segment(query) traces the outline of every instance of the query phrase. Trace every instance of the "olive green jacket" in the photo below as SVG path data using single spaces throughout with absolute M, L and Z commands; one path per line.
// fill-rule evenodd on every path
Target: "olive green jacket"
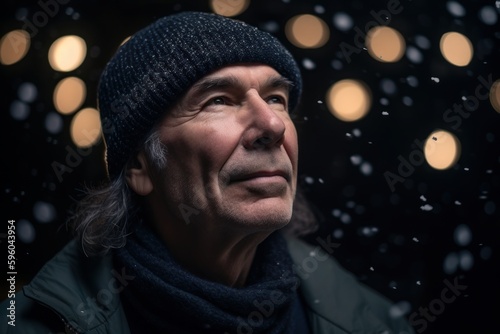
M 120 302 L 119 293 L 134 278 L 123 270 L 119 272 L 113 269 L 111 256 L 100 258 L 88 258 L 83 255 L 77 243 L 72 241 L 39 271 L 30 284 L 24 287 L 22 292 L 18 292 L 14 298 L 5 300 L 0 306 L 0 314 L 2 321 L 0 325 L 0 333 L 37 334 L 83 333 L 94 334 L 126 334 L 130 333 L 124 311 Z M 304 301 L 304 306 L 312 334 L 376 333 L 395 334 L 414 333 L 404 318 L 394 318 L 389 315 L 390 302 L 377 293 L 359 283 L 332 258 L 333 248 L 326 244 L 327 247 L 314 247 L 296 239 L 287 238 L 290 251 L 301 283 L 298 288 Z M 15 300 L 15 310 L 13 313 L 10 300 Z

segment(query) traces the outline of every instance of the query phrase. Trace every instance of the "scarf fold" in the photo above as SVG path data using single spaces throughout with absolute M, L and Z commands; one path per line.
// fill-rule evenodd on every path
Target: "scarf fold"
M 288 252 L 286 242 L 278 232 L 273 233 L 259 245 L 248 277 L 246 286 L 239 288 L 230 287 L 219 283 L 203 279 L 190 273 L 173 260 L 168 250 L 159 238 L 144 224 L 140 224 L 134 234 L 128 237 L 126 247 L 116 250 L 115 265 L 120 271 L 124 266 L 126 271 L 135 277 L 122 292 L 122 300 L 132 333 L 185 333 L 256 334 L 260 333 L 273 334 L 293 332 L 292 307 L 297 298 L 296 290 L 299 279 L 293 274 L 292 260 Z

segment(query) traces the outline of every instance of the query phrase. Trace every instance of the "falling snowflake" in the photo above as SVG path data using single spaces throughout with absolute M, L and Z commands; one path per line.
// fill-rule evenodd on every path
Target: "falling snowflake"
M 430 211 L 434 208 L 429 204 L 425 204 L 425 205 L 420 207 L 421 210 L 426 211 Z
M 316 64 L 310 59 L 309 58 L 305 58 L 304 60 L 303 58 L 302 65 L 303 65 L 305 69 L 312 70 L 316 68 Z
M 313 184 L 314 182 L 314 178 L 309 176 L 306 176 L 305 179 L 304 179 L 307 184 Z

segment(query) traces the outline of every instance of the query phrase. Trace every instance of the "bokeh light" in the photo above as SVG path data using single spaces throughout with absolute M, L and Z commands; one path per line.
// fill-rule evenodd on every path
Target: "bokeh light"
M 321 19 L 313 15 L 307 14 L 292 17 L 287 23 L 285 29 L 286 36 L 291 43 L 300 48 L 318 48 L 324 45 L 328 41 L 330 34 L 327 24 Z
M 49 133 L 56 134 L 61 132 L 63 127 L 63 122 L 62 118 L 58 113 L 54 112 L 49 112 L 46 117 L 45 120 L 45 127 Z
M 456 271 L 459 264 L 459 259 L 458 255 L 454 252 L 450 252 L 445 258 L 443 262 L 443 271 L 447 274 L 451 275 L 452 274 Z
M 246 10 L 251 0 L 211 0 L 210 5 L 213 12 L 220 15 L 228 17 L 236 16 L 240 14 Z
M 407 49 L 406 51 L 406 55 L 409 60 L 413 63 L 418 64 L 422 63 L 423 59 L 423 55 L 418 48 L 415 47 L 410 45 Z
M 458 286 L 470 286 L 461 296 L 474 293 L 476 298 L 447 305 L 446 314 L 429 323 L 428 332 L 473 332 L 479 322 L 483 328 L 495 328 L 496 319 L 488 310 L 488 296 L 500 294 L 494 275 L 500 249 L 498 225 L 500 214 L 499 172 L 500 154 L 500 72 L 496 68 L 500 54 L 500 0 L 476 1 L 445 0 L 441 2 L 391 1 L 372 3 L 361 1 L 242 0 L 158 1 L 149 6 L 136 2 L 94 10 L 84 3 L 53 0 L 34 1 L 30 4 L 25 1 L 14 1 L 1 12 L 4 26 L 0 33 L 0 71 L 2 75 L 2 95 L 5 156 L 15 158 L 15 163 L 6 162 L 2 192 L 9 219 L 15 219 L 18 253 L 22 256 L 17 288 L 29 281 L 50 255 L 58 252 L 73 235 L 60 227 L 78 198 L 82 197 L 82 184 L 98 185 L 107 180 L 103 134 L 108 128 L 100 123 L 96 95 L 100 76 L 105 65 L 122 44 L 136 44 L 134 32 L 162 16 L 194 10 L 235 18 L 272 34 L 289 48 L 303 75 L 304 94 L 301 99 L 301 110 L 295 118 L 300 127 L 301 167 L 296 179 L 314 211 L 309 223 L 320 217 L 319 229 L 307 238 L 310 242 L 325 240 L 340 243 L 350 265 L 365 282 L 397 301 L 389 310 L 389 317 L 409 317 L 422 306 L 441 312 L 439 303 L 432 302 L 443 288 L 445 279 Z M 49 50 L 59 37 L 75 34 L 84 40 L 81 61 L 71 69 L 54 69 L 49 61 Z M 465 35 L 472 44 L 469 63 L 462 67 L 455 66 L 441 53 L 440 42 L 443 34 L 455 31 Z M 457 140 L 431 135 L 438 128 L 450 132 Z M 372 251 L 373 256 L 365 256 L 358 246 L 359 240 Z M 72 46 L 63 60 L 70 62 L 76 59 L 70 52 L 79 51 Z M 139 99 L 127 94 L 129 108 Z M 436 157 L 444 161 L 439 168 L 431 165 Z M 15 29 L 20 29 L 10 42 L 6 36 Z M 459 48 L 450 55 L 462 56 L 463 50 Z M 382 36 L 384 32 L 395 34 L 389 38 Z M 439 145 L 448 143 L 451 148 L 447 150 Z
M 96 109 L 92 108 L 86 108 L 81 110 L 76 114 L 72 120 L 70 128 L 71 133 L 71 137 L 74 143 L 79 147 L 85 148 L 93 145 L 98 142 L 101 136 L 101 132 L 100 117 L 99 113 Z
M 468 225 L 464 224 L 459 224 L 456 228 L 454 232 L 454 239 L 456 244 L 460 246 L 467 246 L 471 241 L 472 237 L 472 233 Z
M 472 44 L 468 38 L 462 34 L 455 32 L 449 32 L 442 35 L 440 42 L 440 49 L 443 56 L 447 61 L 456 66 L 462 67 L 468 65 L 472 58 L 473 54 L 473 48 Z
M 461 146 L 459 140 L 450 132 L 443 130 L 436 130 L 429 135 L 425 142 L 424 151 L 425 158 L 429 165 L 435 169 L 444 170 L 453 166 L 458 160 L 460 156 Z
M 379 26 L 373 28 L 368 31 L 366 39 L 366 46 L 369 53 L 373 58 L 381 62 L 395 62 L 401 59 L 401 58 L 405 52 L 406 46 L 405 42 L 401 34 L 395 29 L 385 26 Z
M 431 43 L 429 39 L 426 37 L 422 35 L 417 35 L 414 37 L 414 41 L 419 48 L 424 49 L 428 49 L 431 47 Z
M 67 35 L 59 38 L 53 42 L 49 50 L 49 62 L 52 68 L 57 71 L 66 72 L 72 71 L 79 67 L 85 59 L 87 51 L 87 47 L 85 41 L 81 37 L 74 35 Z
M 30 41 L 31 41 L 29 33 L 24 30 L 14 30 L 4 35 L 0 41 L 0 63 L 4 65 L 11 65 L 16 63 L 22 60 L 27 53 L 30 47 Z
M 38 95 L 38 90 L 36 86 L 32 83 L 28 82 L 24 82 L 26 83 L 21 84 L 18 89 L 18 96 L 20 100 L 27 103 L 31 103 L 35 101 Z
M 76 77 L 69 77 L 61 80 L 56 86 L 54 90 L 53 97 L 53 102 L 56 109 L 59 113 L 64 114 L 68 114 L 72 113 L 78 109 L 83 103 L 86 97 L 86 86 L 84 82 L 80 79 Z
M 30 114 L 30 106 L 27 104 L 23 102 L 18 100 L 15 100 L 11 103 L 10 108 L 10 113 L 13 119 L 20 121 L 25 120 L 27 119 Z
M 48 223 L 53 221 L 56 217 L 57 216 L 56 209 L 53 204 L 48 202 L 42 201 L 38 201 L 34 204 L 33 209 L 33 215 L 38 222 L 41 223 Z
M 446 7 L 450 14 L 456 17 L 461 17 L 465 16 L 466 12 L 465 8 L 458 2 L 456 1 L 449 1 L 446 3 Z
M 35 240 L 36 236 L 36 231 L 32 223 L 25 219 L 22 219 L 17 222 L 16 227 L 17 232 L 16 235 L 22 242 L 27 244 L 31 243 Z
M 330 88 L 327 93 L 326 99 L 328 108 L 333 115 L 340 120 L 349 122 L 358 120 L 364 117 L 368 112 L 371 106 L 371 93 L 367 86 L 360 81 L 350 79 L 346 79 L 335 83 Z
M 483 22 L 488 25 L 494 25 L 497 23 L 498 19 L 498 15 L 494 8 L 491 6 L 485 6 L 479 11 L 478 15 L 482 22 Z M 498 6 L 500 6 L 500 3 L 497 2 Z
M 354 25 L 354 22 L 350 15 L 344 12 L 337 12 L 333 17 L 333 23 L 335 27 L 339 30 L 343 31 L 347 31 L 351 29 Z
M 496 80 L 491 86 L 489 96 L 490 102 L 494 109 L 499 113 L 500 113 L 500 80 Z
M 474 257 L 470 251 L 466 249 L 463 250 L 461 250 L 459 254 L 460 259 L 459 264 L 461 269 L 465 271 L 471 270 L 474 264 Z
M 395 95 L 397 92 L 397 85 L 393 80 L 386 78 L 384 78 L 380 80 L 380 88 L 385 94 L 390 95 Z

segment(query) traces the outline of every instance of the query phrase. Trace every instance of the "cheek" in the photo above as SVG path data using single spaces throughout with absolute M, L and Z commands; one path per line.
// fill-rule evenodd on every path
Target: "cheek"
M 204 167 L 208 167 L 210 171 L 217 172 L 220 170 L 232 154 L 239 144 L 241 134 L 234 123 L 222 123 L 220 124 L 215 124 L 209 127 L 205 126 L 199 134 L 199 139 L 197 147 L 200 158 L 205 165 Z
M 237 146 L 239 141 L 235 124 L 228 124 L 228 122 L 213 122 L 209 124 L 206 122 L 199 122 L 199 123 L 177 129 L 164 138 L 169 152 L 170 163 L 175 164 L 180 167 L 180 172 L 189 173 L 188 177 L 202 176 L 201 179 L 207 181 L 207 177 L 219 172 L 222 167 Z
M 290 120 L 286 126 L 284 145 L 286 151 L 294 167 L 296 167 L 298 158 L 298 138 L 297 134 L 296 129 L 292 122 Z

